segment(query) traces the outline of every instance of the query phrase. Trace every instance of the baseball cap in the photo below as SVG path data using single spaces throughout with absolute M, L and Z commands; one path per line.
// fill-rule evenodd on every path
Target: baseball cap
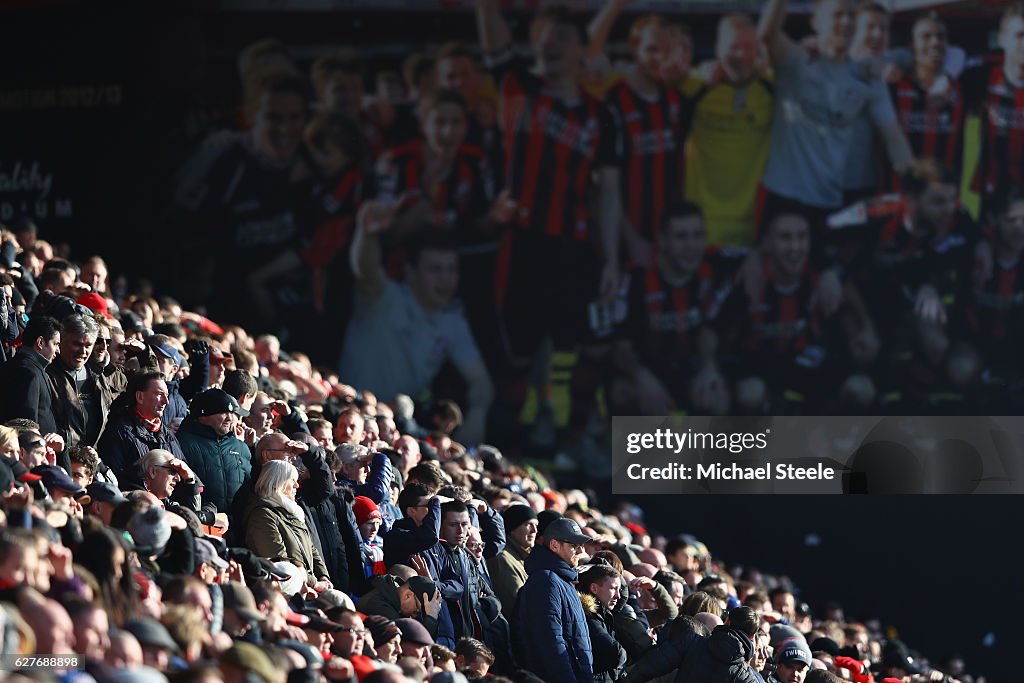
M 247 586 L 239 582 L 231 581 L 220 585 L 225 609 L 230 608 L 235 610 L 245 621 L 262 621 L 264 618 L 257 608 L 253 594 Z
M 812 658 L 811 651 L 802 637 L 787 639 L 780 643 L 775 652 L 775 661 L 780 662 L 795 661 L 810 666 Z
M 94 481 L 86 487 L 86 491 L 90 497 L 92 501 L 96 501 L 110 503 L 117 505 L 125 502 L 128 500 L 117 487 L 108 482 Z
M 233 354 L 229 352 L 225 352 L 220 349 L 215 347 L 211 347 L 209 355 L 210 363 L 213 364 L 230 364 L 234 362 Z
M 8 459 L 7 464 L 11 469 L 15 480 L 24 483 L 39 481 L 43 478 L 41 475 L 29 471 L 20 460 L 14 461 L 9 461 Z
M 100 294 L 95 292 L 88 292 L 78 297 L 76 303 L 84 306 L 94 312 L 101 314 L 108 319 L 112 318 L 108 306 L 106 299 Z
M 221 570 L 228 570 L 229 564 L 217 554 L 216 550 L 211 542 L 202 538 L 196 538 L 194 541 L 195 557 L 197 565 L 202 564 L 209 564 Z
M 86 494 L 86 489 L 80 486 L 59 466 L 46 464 L 37 466 L 32 469 L 32 473 L 41 477 L 44 484 L 50 491 L 61 490 L 71 494 L 78 498 Z
M 173 360 L 175 364 L 180 367 L 185 364 L 184 358 L 182 356 L 173 346 L 167 343 L 161 343 L 150 341 L 149 343 L 150 347 L 164 356 Z
M 220 663 L 239 667 L 245 671 L 254 673 L 266 683 L 275 683 L 279 677 L 274 666 L 268 656 L 257 646 L 248 642 L 235 641 L 234 645 L 223 653 L 220 657 Z
M 250 412 L 240 406 L 236 399 L 221 389 L 217 388 L 210 388 L 196 395 L 189 405 L 189 411 L 196 416 L 206 416 L 225 413 L 231 413 L 243 417 L 248 416 Z
M 922 669 L 910 654 L 906 645 L 902 642 L 898 640 L 889 640 L 882 649 L 882 668 L 898 667 L 910 673 L 921 673 Z
M 154 646 L 174 652 L 179 652 L 179 647 L 170 635 L 166 628 L 158 621 L 149 617 L 142 617 L 128 620 L 123 627 L 134 636 L 143 645 Z
M 551 522 L 545 530 L 544 535 L 545 541 L 554 540 L 579 544 L 584 544 L 590 542 L 591 538 L 583 534 L 579 526 L 575 521 L 568 518 L 562 517 Z

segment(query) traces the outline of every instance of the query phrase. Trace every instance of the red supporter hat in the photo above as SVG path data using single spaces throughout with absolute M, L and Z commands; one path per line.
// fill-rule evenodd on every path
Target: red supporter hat
M 381 519 L 382 517 L 377 505 L 370 499 L 364 496 L 357 496 L 354 500 L 352 507 L 358 524 L 360 525 L 372 519 Z
M 95 292 L 89 292 L 81 295 L 75 302 L 84 306 L 97 313 L 101 314 L 108 319 L 112 317 L 109 312 L 106 299 L 101 295 Z
M 625 524 L 626 528 L 634 534 L 639 535 L 647 535 L 646 529 L 642 526 L 633 522 L 629 522 Z
M 555 491 L 547 490 L 540 493 L 545 500 L 546 504 L 546 508 L 553 508 L 559 501 L 558 495 Z

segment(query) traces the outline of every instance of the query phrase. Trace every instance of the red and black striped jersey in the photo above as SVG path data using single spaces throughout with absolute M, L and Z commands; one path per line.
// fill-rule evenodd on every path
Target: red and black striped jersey
M 745 358 L 748 362 L 755 359 L 777 358 L 791 360 L 812 346 L 818 344 L 822 335 L 822 320 L 816 308 L 818 274 L 812 271 L 806 272 L 799 282 L 791 286 L 779 286 L 768 270 L 762 292 L 756 300 L 750 298 L 743 287 L 734 287 L 716 319 L 716 327 L 719 331 L 723 353 Z
M 646 238 L 653 239 L 660 225 L 667 206 L 682 194 L 683 156 L 686 120 L 683 96 L 675 89 L 659 88 L 658 98 L 650 102 L 635 91 L 626 80 L 622 80 L 609 91 L 606 101 L 618 127 L 618 136 L 621 141 L 622 163 L 621 183 L 624 212 L 633 228 Z
M 523 64 L 516 64 L 509 55 L 490 60 L 491 69 L 499 88 L 499 124 L 502 132 L 505 161 L 504 183 L 520 206 L 516 223 L 520 229 L 554 238 L 585 240 L 590 237 L 591 219 L 588 204 L 588 194 L 592 184 L 592 173 L 602 167 L 616 164 L 615 126 L 607 107 L 581 90 L 578 99 L 569 103 L 552 91 Z
M 313 232 L 300 251 L 305 262 L 314 267 L 323 267 L 332 263 L 335 257 L 341 253 L 346 253 L 351 242 L 355 225 L 355 219 L 366 192 L 366 179 L 362 168 L 350 168 L 343 171 L 340 177 L 334 182 L 329 183 L 319 182 L 313 184 L 311 191 L 314 196 L 315 214 L 312 219 Z
M 966 109 L 961 84 L 951 80 L 948 92 L 943 99 L 943 107 L 933 106 L 927 90 L 923 89 L 912 75 L 891 86 L 891 92 L 899 123 L 906 135 L 916 158 L 934 158 L 951 168 L 959 170 L 962 164 L 962 132 Z
M 479 149 L 465 145 L 459 149 L 447 172 L 432 190 L 424 186 L 426 166 L 423 140 L 414 140 L 391 149 L 379 159 L 375 180 L 378 199 L 398 200 L 407 205 L 415 204 L 427 193 L 431 198 L 430 222 L 436 228 L 452 232 L 458 241 L 472 240 L 478 222 L 489 210 L 494 199 L 493 184 L 487 165 Z
M 855 204 L 829 217 L 826 250 L 843 269 L 861 293 L 877 322 L 887 321 L 913 303 L 920 287 L 930 283 L 952 306 L 966 283 L 978 237 L 977 226 L 962 208 L 954 215 L 953 224 L 940 234 L 916 230 L 908 215 L 906 201 L 900 194 L 889 194 Z
M 620 291 L 624 294 L 625 309 L 617 322 L 616 333 L 619 338 L 630 339 L 643 362 L 652 370 L 666 372 L 677 362 L 695 353 L 697 332 L 717 310 L 722 300 L 728 293 L 736 273 L 749 251 L 740 249 L 720 249 L 712 247 L 708 250 L 694 274 L 682 282 L 672 282 L 665 278 L 660 268 L 643 269 L 635 266 L 626 272 Z
M 1004 67 L 1001 63 L 972 69 L 965 74 L 963 81 L 967 103 L 980 112 L 981 126 L 981 156 L 975 185 L 982 197 L 985 214 L 990 214 L 1003 200 L 1011 189 L 1024 186 L 1024 88 L 1016 87 L 1007 79 Z

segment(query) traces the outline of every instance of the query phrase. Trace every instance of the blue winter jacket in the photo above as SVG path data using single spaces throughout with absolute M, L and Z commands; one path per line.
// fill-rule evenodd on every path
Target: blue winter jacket
M 592 647 L 585 613 L 575 586 L 578 576 L 577 571 L 546 547 L 538 546 L 533 549 L 525 563 L 528 580 L 520 591 L 516 606 L 516 626 L 522 651 L 521 663 L 546 681 L 590 683 L 594 682 Z

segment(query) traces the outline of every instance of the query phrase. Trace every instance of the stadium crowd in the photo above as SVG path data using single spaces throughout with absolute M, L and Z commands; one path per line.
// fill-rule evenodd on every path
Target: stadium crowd
M 119 285 L 102 257 L 68 254 L 25 216 L 4 225 L 0 266 L 0 619 L 3 655 L 80 653 L 79 666 L 57 673 L 60 680 L 328 680 L 767 681 L 973 680 L 955 658 L 936 668 L 871 622 L 848 621 L 838 604 L 807 607 L 787 579 L 725 564 L 693 537 L 659 535 L 632 505 L 602 510 L 594 495 L 557 486 L 560 474 L 610 458 L 589 442 L 608 414 L 802 414 L 1015 412 L 1021 405 L 1024 201 L 1024 4 L 1007 6 L 997 26 L 1000 55 L 970 55 L 950 46 L 943 17 L 925 13 L 913 23 L 908 49 L 889 45 L 889 18 L 880 4 L 817 0 L 810 35 L 795 41 L 784 32 L 785 0 L 768 0 L 758 23 L 740 14 L 721 18 L 712 62 L 692 65 L 693 38 L 672 16 L 639 16 L 628 31 L 629 61 L 612 63 L 604 47 L 627 2 L 613 0 L 587 24 L 559 8 L 541 11 L 530 25 L 528 59 L 518 52 L 497 0 L 477 0 L 478 45 L 450 44 L 406 59 L 401 77 L 380 69 L 369 92 L 366 66 L 349 52 L 317 58 L 308 81 L 285 45 L 271 39 L 252 44 L 238 58 L 245 97 L 231 130 L 212 133 L 182 167 L 170 218 L 181 240 L 158 267 L 177 274 L 168 292 Z M 530 464 L 546 409 L 561 453 L 550 468 Z M 960 188 L 974 188 L 978 211 L 967 212 Z

